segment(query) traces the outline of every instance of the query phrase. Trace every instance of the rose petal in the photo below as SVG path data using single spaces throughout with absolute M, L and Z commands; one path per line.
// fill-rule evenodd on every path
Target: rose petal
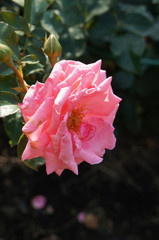
M 107 92 L 103 93 L 103 91 L 99 91 L 91 93 L 90 95 L 86 93 L 86 94 L 80 101 L 81 105 L 86 105 L 87 107 L 90 111 L 90 113 L 98 115 L 108 116 L 113 110 L 117 103 L 118 104 L 121 100 L 121 99 L 114 95 L 110 86 L 109 89 L 108 88 Z
M 49 148 L 48 150 L 48 146 L 45 150 L 45 155 L 44 155 L 46 166 L 46 170 L 47 174 L 50 174 L 58 169 L 63 166 L 62 162 L 60 161 L 59 160 L 57 155 L 53 152 L 53 148 L 49 147 Z
M 36 83 L 36 84 L 31 86 L 25 96 L 23 100 L 23 101 L 22 105 L 21 103 L 18 104 L 20 108 L 20 109 L 25 121 L 27 121 L 31 115 L 32 116 L 35 113 L 37 109 L 40 105 L 39 102 L 38 102 L 34 100 L 33 102 L 33 99 L 35 99 L 38 92 L 44 85 L 44 84 L 37 82 Z
M 77 165 L 74 158 L 73 149 L 71 134 L 68 132 L 62 137 L 61 141 L 60 152 L 59 156 L 59 160 L 60 160 L 67 166 L 65 167 L 71 170 L 76 174 L 78 175 L 78 170 Z
M 51 113 L 53 104 L 54 102 L 54 97 L 49 97 L 51 98 L 47 98 L 46 101 L 44 101 L 35 113 L 24 126 L 22 130 L 26 133 L 30 133 L 36 130 L 39 125 L 46 121 L 49 117 Z
M 93 117 L 89 117 L 88 120 L 89 123 L 94 125 L 96 127 L 96 131 L 93 138 L 92 138 L 88 141 L 89 145 L 90 146 L 86 145 L 86 149 L 87 149 L 95 153 L 99 156 L 103 156 L 103 153 L 105 148 L 110 150 L 114 148 L 115 147 L 116 139 L 113 132 L 114 132 L 114 128 L 110 123 L 105 121 L 104 119 L 100 118 Z M 85 148 L 85 146 L 83 145 L 81 146 Z M 84 145 L 84 142 L 83 143 Z
M 62 88 L 61 89 L 56 98 L 54 103 L 55 109 L 57 112 L 58 113 L 60 113 L 63 106 L 71 91 L 72 87 L 71 86 Z
M 79 152 L 78 150 L 74 153 L 76 158 L 76 162 L 79 164 L 84 161 L 87 162 L 92 165 L 95 164 L 97 164 L 103 161 L 103 159 L 95 154 L 94 152 L 90 151 L 87 149 L 81 148 L 81 149 Z

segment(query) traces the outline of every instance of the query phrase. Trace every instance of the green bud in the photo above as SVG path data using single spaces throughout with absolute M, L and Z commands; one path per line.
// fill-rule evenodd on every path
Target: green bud
M 57 57 L 61 55 L 62 51 L 62 48 L 56 36 L 54 35 L 56 34 L 51 33 L 53 34 L 50 34 L 49 38 L 45 41 L 44 46 L 44 51 L 46 55 L 48 55 L 50 61 L 52 66 L 54 66 L 57 61 Z
M 13 68 L 14 63 L 13 65 L 12 55 L 12 52 L 10 48 L 6 45 L 0 43 L 0 62 L 1 62 L 5 63 L 8 67 Z

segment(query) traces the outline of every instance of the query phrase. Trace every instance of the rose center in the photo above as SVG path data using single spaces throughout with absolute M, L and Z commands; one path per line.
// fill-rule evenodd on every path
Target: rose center
M 85 117 L 84 108 L 82 107 L 75 109 L 72 110 L 71 114 L 72 115 L 68 117 L 67 124 L 68 130 L 74 131 L 74 132 L 78 133 L 82 123 L 82 119 Z

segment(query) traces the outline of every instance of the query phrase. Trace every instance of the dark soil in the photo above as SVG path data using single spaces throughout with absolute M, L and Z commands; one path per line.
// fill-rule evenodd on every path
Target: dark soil
M 7 143 L 9 141 L 1 131 L 0 151 L 0 240 L 100 240 L 146 240 L 159 239 L 159 174 L 158 143 L 157 132 L 155 135 L 145 134 L 144 136 L 136 137 L 126 136 L 118 140 L 116 148 L 112 151 L 107 151 L 101 164 L 93 166 L 83 163 L 79 167 L 79 175 L 77 176 L 71 172 L 66 170 L 60 177 L 55 174 L 47 176 L 44 167 L 37 173 L 27 167 L 16 158 L 16 148 L 10 149 Z M 34 209 L 31 204 L 31 199 L 35 196 L 40 194 L 44 195 L 47 199 L 47 203 L 44 209 L 38 210 Z M 93 225 L 78 222 L 77 215 L 81 212 L 91 213 L 96 218 L 97 224 Z

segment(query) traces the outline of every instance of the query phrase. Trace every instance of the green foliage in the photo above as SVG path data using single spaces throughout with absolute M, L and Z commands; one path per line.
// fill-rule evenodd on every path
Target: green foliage
M 16 95 L 10 92 L 8 92 L 0 91 L 0 117 L 5 117 L 12 114 L 17 112 L 18 111 L 19 111 L 18 103 L 19 99 Z
M 20 160 L 22 156 L 22 154 L 25 148 L 28 141 L 28 139 L 24 133 L 20 136 L 18 143 L 17 152 L 17 154 L 19 158 Z
M 134 73 L 138 73 L 140 69 L 139 68 L 140 61 L 140 57 L 143 53 L 145 49 L 145 42 L 143 39 L 136 35 L 130 34 L 124 34 L 121 36 L 117 36 L 113 38 L 112 37 L 110 48 L 111 51 L 116 58 L 116 61 L 120 68 L 127 71 Z
M 32 64 L 30 65 L 38 63 L 39 61 L 36 55 L 34 54 L 29 54 L 31 55 L 27 55 L 21 59 L 21 63 L 24 64 Z
M 19 58 L 19 54 L 20 54 L 18 46 L 18 36 L 15 32 L 13 27 L 10 25 L 4 22 L 0 22 L 0 30 L 1 28 L 0 35 L 0 42 L 4 44 L 5 44 L 11 48 L 13 57 L 14 60 L 18 60 Z
M 10 143 L 11 147 L 16 146 L 18 143 L 18 141 L 22 133 L 22 129 L 24 120 L 23 119 L 21 115 L 20 111 L 19 111 L 14 114 L 8 116 L 4 118 L 4 125 L 6 132 L 10 139 Z
M 157 4 L 159 4 L 159 0 L 152 0 L 152 3 Z
M 48 1 L 40 0 L 25 0 L 24 9 L 24 17 L 28 23 L 32 24 L 33 25 L 38 25 L 43 15 L 43 14 L 49 5 L 47 2 Z
M 41 157 L 37 157 L 37 158 L 25 160 L 24 163 L 26 166 L 38 172 L 39 168 L 45 164 L 45 159 Z
M 122 71 L 118 71 L 118 72 L 114 74 L 113 83 L 113 87 L 115 84 L 115 88 L 116 87 L 120 90 L 124 90 L 132 88 L 135 81 L 135 78 L 133 74 L 126 72 Z
M 14 89 L 16 86 L 17 88 L 17 84 L 15 78 L 15 77 L 12 73 L 12 75 L 10 75 L 9 79 L 8 76 L 0 76 L 0 89 L 3 89 L 3 91 L 8 92 L 16 93 Z
M 24 18 L 23 18 L 20 16 L 19 16 L 12 12 L 6 11 L 4 11 L 0 13 L 0 21 L 2 21 L 9 24 L 10 25 L 15 29 L 18 30 L 25 31 L 23 32 L 27 33 L 29 32 L 29 28 L 27 23 Z
M 103 66 L 107 71 L 107 75 L 113 75 L 113 89 L 123 100 L 119 109 L 117 121 L 118 120 L 125 132 L 125 128 L 133 133 L 137 133 L 147 126 L 156 128 L 159 118 L 159 114 L 155 114 L 159 106 L 159 101 L 157 97 L 159 89 L 159 82 L 157 78 L 159 74 L 158 68 L 159 64 L 159 4 L 159 0 L 86 0 L 74 0 L 70 1 L 62 0 L 12 0 L 9 4 L 6 0 L 4 10 L 0 11 L 0 42 L 10 47 L 12 51 L 12 56 L 15 66 L 21 70 L 25 79 L 28 84 L 34 83 L 37 79 L 44 82 L 51 71 L 51 66 L 44 51 L 44 42 L 51 32 L 55 33 L 62 47 L 62 59 L 71 59 L 80 60 L 86 63 L 93 62 L 102 57 L 103 62 Z M 16 145 L 21 132 L 21 118 L 17 103 L 19 100 L 15 87 L 17 86 L 17 78 L 11 69 L 7 67 L 4 63 L 0 63 L 0 113 L 1 117 L 7 116 L 4 121 L 6 131 L 10 138 L 12 146 Z M 24 163 L 35 169 L 45 161 L 42 159 L 34 159 Z M 24 135 L 20 142 L 21 154 L 26 144 Z M 16 138 L 14 129 L 18 129 Z M 21 141 L 25 142 L 22 148 Z M 9 127 L 11 123 L 14 127 Z

